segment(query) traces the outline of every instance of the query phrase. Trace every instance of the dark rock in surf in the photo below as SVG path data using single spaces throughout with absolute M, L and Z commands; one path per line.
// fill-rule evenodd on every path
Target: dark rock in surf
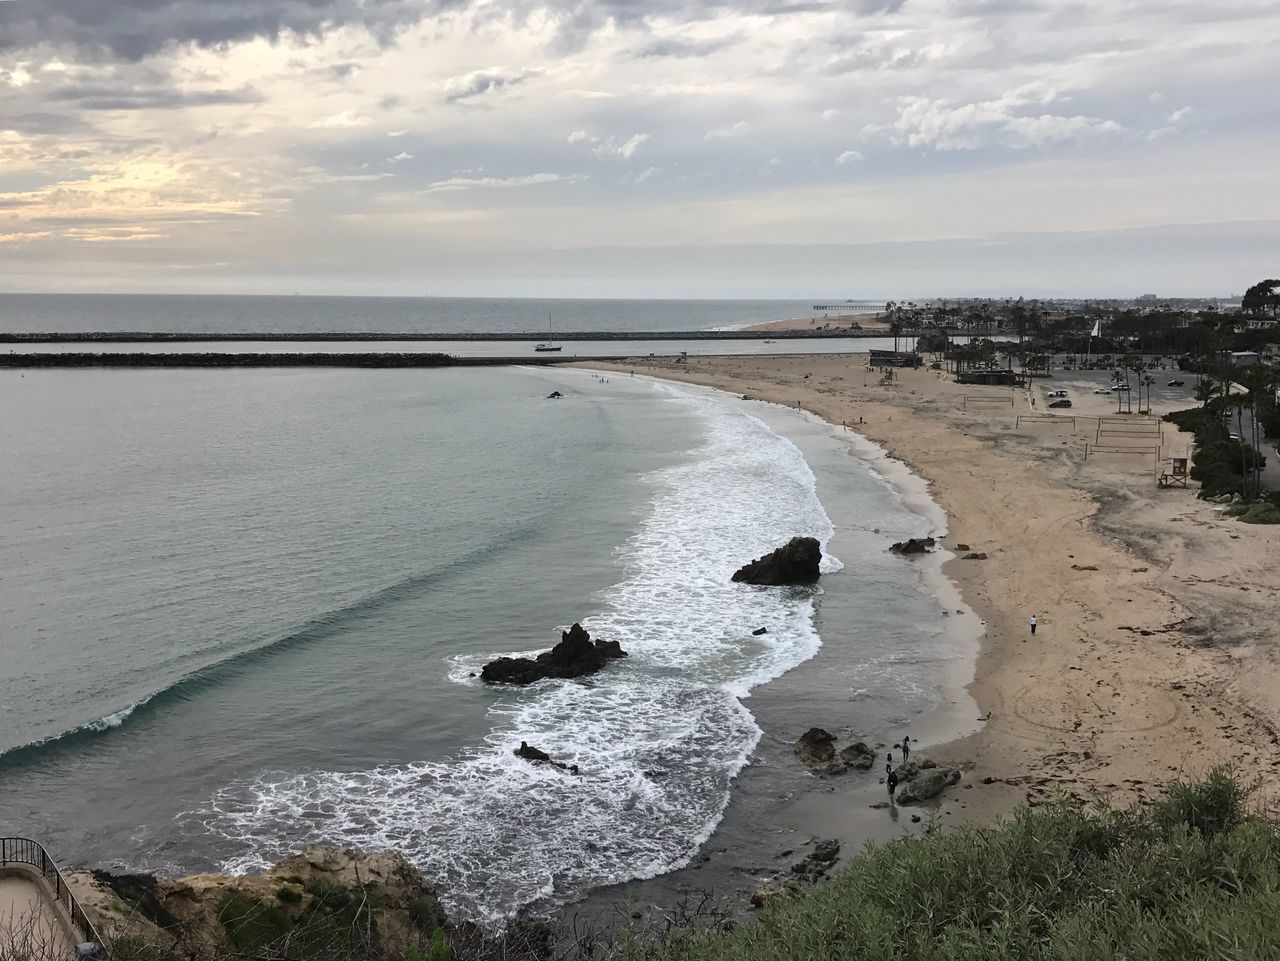
M 551 758 L 548 754 L 535 747 L 528 745 L 526 741 L 522 741 L 519 748 L 514 751 L 515 755 L 529 761 L 542 762 L 550 762 Z
M 835 758 L 835 737 L 824 729 L 814 727 L 805 732 L 797 741 L 795 747 L 795 753 L 808 766 L 818 768 L 830 764 Z
M 765 586 L 780 586 L 815 584 L 820 576 L 821 546 L 817 539 L 810 537 L 795 537 L 785 545 L 766 555 L 755 560 L 739 569 L 732 577 L 732 581 Z
M 903 542 L 894 543 L 890 548 L 891 552 L 903 555 L 913 555 L 931 552 L 936 545 L 936 540 L 932 537 L 924 538 L 910 538 Z
M 755 636 L 761 636 L 767 634 L 767 629 L 763 627 L 753 630 L 752 635 Z
M 481 673 L 482 680 L 487 683 L 528 684 L 546 678 L 573 678 L 593 673 L 603 668 L 609 660 L 628 656 L 616 641 L 592 641 L 588 632 L 576 623 L 567 631 L 562 633 L 562 641 L 551 650 L 540 654 L 534 659 L 501 657 L 485 665 Z
M 878 754 L 863 742 L 856 742 L 840 750 L 839 755 L 840 760 L 849 767 L 858 770 L 868 770 L 872 768 Z
M 562 393 L 557 390 L 547 395 L 547 399 L 559 399 L 563 397 Z

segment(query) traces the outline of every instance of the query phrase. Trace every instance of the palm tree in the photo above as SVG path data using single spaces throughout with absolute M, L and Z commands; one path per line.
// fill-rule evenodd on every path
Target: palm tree
M 1208 405 L 1220 391 L 1219 387 L 1212 379 L 1201 379 L 1196 386 L 1194 394 L 1194 399 L 1200 402 L 1204 408 Z

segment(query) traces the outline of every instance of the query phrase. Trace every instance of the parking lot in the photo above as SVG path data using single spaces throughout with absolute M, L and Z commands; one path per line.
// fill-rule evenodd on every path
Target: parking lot
M 1113 383 L 1110 371 L 1059 370 L 1049 375 L 1036 376 L 1032 384 L 1038 408 L 1049 410 L 1049 391 L 1066 390 L 1074 413 L 1087 415 L 1116 414 L 1118 394 L 1121 412 L 1131 410 L 1136 414 L 1139 408 L 1137 375 L 1130 374 L 1131 390 L 1127 392 L 1109 390 Z M 1154 380 L 1150 391 L 1152 413 L 1157 416 L 1195 405 L 1195 375 L 1173 370 L 1150 373 Z M 1167 386 L 1170 380 L 1184 380 L 1184 385 L 1180 387 Z M 1142 389 L 1142 407 L 1146 407 L 1147 390 Z M 1094 393 L 1105 388 L 1105 394 Z

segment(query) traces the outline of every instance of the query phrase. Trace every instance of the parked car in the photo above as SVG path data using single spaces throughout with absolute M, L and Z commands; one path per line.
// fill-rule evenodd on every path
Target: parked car
M 1061 389 L 1048 392 L 1047 396 L 1050 398 L 1064 398 L 1068 396 L 1068 391 Z
M 1064 398 L 1060 398 L 1050 402 L 1047 407 L 1054 408 L 1068 408 L 1072 407 L 1072 402 L 1068 399 Z
M 1242 439 L 1239 434 L 1232 431 L 1229 435 L 1229 440 L 1238 442 Z
M 1131 389 L 1129 384 L 1116 384 L 1110 389 L 1113 391 L 1127 391 Z
M 1185 386 L 1185 381 L 1176 379 L 1174 380 L 1170 380 L 1167 385 L 1169 387 L 1180 387 Z
M 1104 387 L 1100 387 L 1093 391 L 1094 394 L 1107 395 L 1111 393 L 1110 389 Z

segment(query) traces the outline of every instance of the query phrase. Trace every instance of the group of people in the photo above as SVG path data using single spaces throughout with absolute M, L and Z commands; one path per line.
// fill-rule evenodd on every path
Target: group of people
M 890 795 L 894 793 L 899 782 L 898 774 L 894 769 L 894 757 L 891 750 L 886 756 L 886 781 Z M 910 755 L 911 747 L 909 735 L 904 735 L 902 742 L 894 746 L 900 749 L 902 756 L 902 763 L 906 764 Z

